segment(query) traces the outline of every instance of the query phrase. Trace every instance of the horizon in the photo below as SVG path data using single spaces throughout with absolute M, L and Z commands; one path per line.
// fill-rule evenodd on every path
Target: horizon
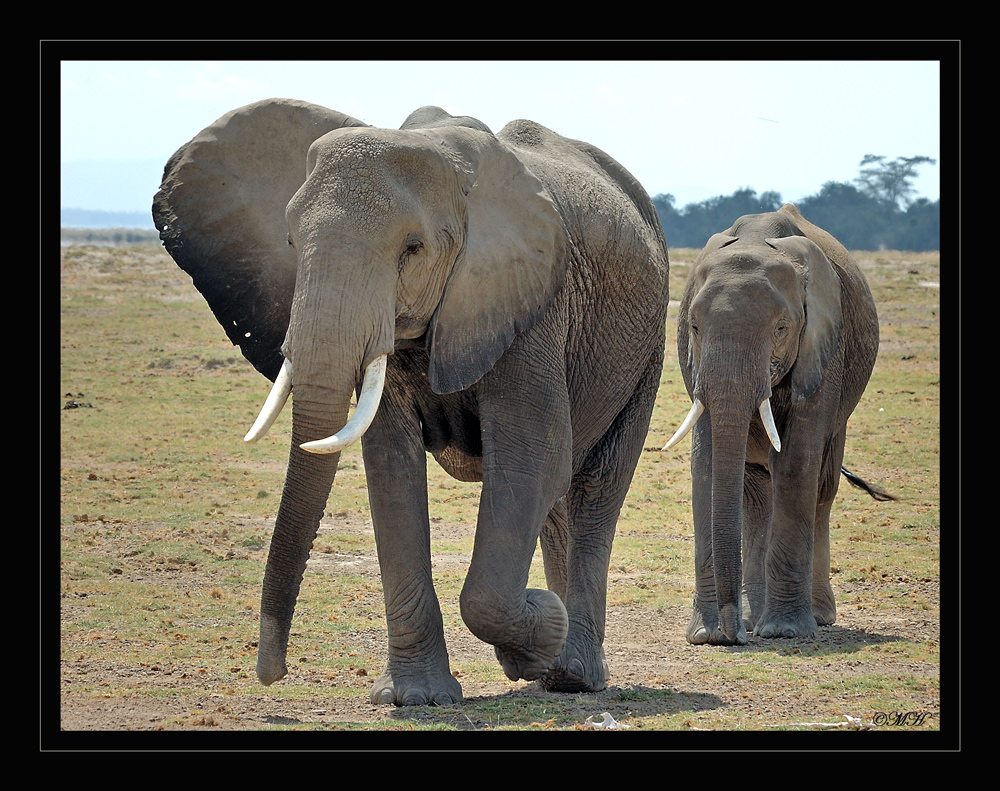
M 940 117 L 941 61 L 930 59 L 917 61 L 294 61 L 111 61 L 67 60 L 60 62 L 60 209 L 142 213 L 148 211 L 168 157 L 207 125 L 231 109 L 270 96 L 292 96 L 344 112 L 372 125 L 396 128 L 415 107 L 434 103 L 453 113 L 476 116 L 496 132 L 510 120 L 526 116 L 564 135 L 597 145 L 625 166 L 652 196 L 673 194 L 677 209 L 744 188 L 778 192 L 787 203 L 818 193 L 825 182 L 853 182 L 865 154 L 931 157 L 938 164 L 921 166 L 913 183 L 919 197 L 939 200 L 941 175 Z

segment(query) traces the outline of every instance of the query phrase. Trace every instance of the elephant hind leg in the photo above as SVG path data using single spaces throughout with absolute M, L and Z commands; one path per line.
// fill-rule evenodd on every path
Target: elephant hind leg
M 555 593 L 565 602 L 566 596 L 568 566 L 567 555 L 569 536 L 569 523 L 566 502 L 561 498 L 552 508 L 543 524 L 540 536 L 545 576 L 549 590 Z
M 814 526 L 813 557 L 812 570 L 812 609 L 818 625 L 829 625 L 836 621 L 836 605 L 830 577 L 831 567 L 829 526 L 832 506 L 839 489 L 846 437 L 842 430 L 832 438 L 828 449 L 820 479 Z
M 646 438 L 661 367 L 655 359 L 649 365 L 631 398 L 575 475 L 566 498 L 568 509 L 568 539 L 566 555 L 566 584 L 564 598 L 569 620 L 569 629 L 564 647 L 552 670 L 543 677 L 542 684 L 547 690 L 564 692 L 595 691 L 605 688 L 610 675 L 603 648 L 605 628 L 608 567 L 618 518 Z

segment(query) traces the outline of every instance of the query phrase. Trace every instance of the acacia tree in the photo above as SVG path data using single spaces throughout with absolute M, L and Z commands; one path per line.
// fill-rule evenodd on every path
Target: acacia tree
M 911 182 L 916 175 L 917 167 L 922 164 L 936 164 L 936 160 L 926 156 L 898 157 L 893 161 L 886 161 L 886 156 L 866 154 L 860 163 L 860 174 L 855 180 L 863 193 L 877 201 L 882 207 L 891 211 L 905 210 L 910 198 L 916 191 Z

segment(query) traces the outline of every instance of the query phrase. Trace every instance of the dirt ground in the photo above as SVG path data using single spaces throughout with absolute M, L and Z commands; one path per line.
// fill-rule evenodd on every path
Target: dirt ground
M 487 683 L 460 676 L 466 701 L 523 696 L 537 700 L 550 697 L 577 707 L 580 727 L 587 728 L 587 720 L 609 712 L 615 721 L 676 710 L 689 713 L 686 729 L 698 730 L 698 712 L 728 708 L 743 710 L 750 728 L 762 729 L 806 723 L 815 728 L 866 729 L 872 726 L 872 710 L 847 710 L 836 683 L 872 673 L 915 679 L 910 699 L 897 701 L 901 710 L 930 712 L 933 729 L 940 726 L 939 665 L 929 662 L 874 662 L 862 658 L 832 661 L 816 671 L 831 691 L 827 701 L 775 687 L 764 689 L 751 677 L 734 679 L 731 674 L 698 673 L 707 652 L 744 653 L 774 649 L 774 641 L 752 641 L 743 647 L 693 647 L 682 637 L 690 614 L 688 606 L 659 611 L 641 607 L 610 605 L 607 614 L 606 653 L 612 676 L 608 689 L 592 695 L 570 695 L 544 692 L 537 683 L 499 681 Z M 367 695 L 348 697 L 338 694 L 338 681 L 290 661 L 296 681 L 325 690 L 316 696 L 285 699 L 271 693 L 285 681 L 266 689 L 255 680 L 249 651 L 243 691 L 233 695 L 233 681 L 211 678 L 201 669 L 152 662 L 123 664 L 65 658 L 61 663 L 60 727 L 61 731 L 258 730 L 281 724 L 371 724 L 372 729 L 391 730 L 389 723 L 417 720 L 444 723 L 463 730 L 482 730 L 494 727 L 464 706 L 450 708 L 377 706 L 367 703 Z M 940 646 L 937 581 L 909 580 L 933 606 L 930 610 L 841 607 L 836 625 L 821 628 L 818 638 L 779 641 L 788 655 L 840 647 L 849 655 L 852 647 L 901 640 Z M 377 561 L 373 551 L 350 556 L 313 553 L 307 574 L 357 574 L 378 579 Z M 477 659 L 495 664 L 491 648 L 477 640 L 460 623 L 446 631 L 452 665 Z M 70 684 L 76 686 L 162 690 L 164 694 L 94 696 L 66 692 Z M 320 530 L 371 532 L 371 525 L 363 517 L 326 517 Z M 167 571 L 157 574 L 157 585 L 175 584 L 189 588 L 197 583 L 190 570 L 173 575 Z M 374 630 L 367 633 L 376 645 L 358 645 L 359 654 L 384 657 L 383 637 Z M 472 530 L 471 526 L 437 525 L 433 526 L 435 537 L 452 538 Z M 611 567 L 609 588 L 630 583 L 622 570 Z M 435 558 L 435 563 L 467 564 L 468 558 L 453 555 Z M 122 574 L 149 573 L 128 563 L 136 558 L 122 558 Z M 370 676 L 353 677 L 342 685 L 372 684 L 379 668 Z M 622 693 L 667 689 L 678 693 L 665 697 Z M 247 620 L 248 638 L 256 640 L 256 623 Z M 63 600 L 64 618 L 74 603 Z M 852 591 L 835 587 L 839 599 Z M 896 579 L 891 583 L 906 586 L 908 581 Z

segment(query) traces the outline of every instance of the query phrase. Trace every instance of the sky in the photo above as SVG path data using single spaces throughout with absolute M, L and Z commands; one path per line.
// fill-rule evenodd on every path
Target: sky
M 718 60 L 479 60 L 411 61 L 61 60 L 59 72 L 60 116 L 61 208 L 148 212 L 166 160 L 178 148 L 228 110 L 275 95 L 304 100 L 346 113 L 377 127 L 398 128 L 412 109 L 435 104 L 454 114 L 474 116 L 497 132 L 512 119 L 528 118 L 566 136 L 593 143 L 623 164 L 652 195 L 673 194 L 677 208 L 748 187 L 760 193 L 771 190 L 790 202 L 815 193 L 828 181 L 853 182 L 865 154 L 932 157 L 938 164 L 921 166 L 913 183 L 920 198 L 939 199 L 941 172 L 941 73 L 937 60 Z

